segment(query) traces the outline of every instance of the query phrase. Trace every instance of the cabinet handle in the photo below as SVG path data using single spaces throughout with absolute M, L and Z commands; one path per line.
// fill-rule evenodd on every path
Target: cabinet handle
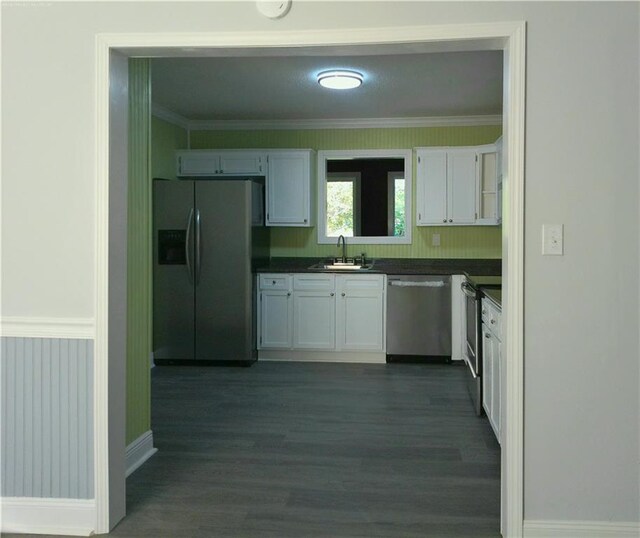
M 307 223 L 307 219 L 303 219 L 305 220 L 302 222 Z
M 421 220 L 421 213 L 419 213 L 419 220 Z
M 341 293 L 341 296 L 344 297 L 346 296 L 346 293 Z

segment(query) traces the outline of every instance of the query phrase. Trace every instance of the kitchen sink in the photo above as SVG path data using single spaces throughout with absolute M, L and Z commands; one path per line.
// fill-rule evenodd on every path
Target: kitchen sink
M 366 264 L 356 263 L 355 259 L 351 259 L 347 258 L 347 260 L 343 262 L 341 258 L 334 259 L 323 261 L 310 266 L 308 269 L 313 270 L 326 270 L 349 271 L 360 271 L 369 270 L 373 267 L 373 263 L 364 263 Z

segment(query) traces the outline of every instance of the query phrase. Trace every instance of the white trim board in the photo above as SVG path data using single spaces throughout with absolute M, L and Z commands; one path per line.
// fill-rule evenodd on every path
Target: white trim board
M 187 33 L 106 33 L 96 35 L 96 115 L 95 190 L 95 315 L 96 319 L 94 412 L 95 444 L 96 532 L 103 533 L 109 531 L 109 453 L 108 375 L 109 201 L 109 56 L 113 48 L 130 55 L 149 56 L 151 51 L 184 48 L 216 48 L 224 52 L 246 47 L 293 47 L 339 45 L 391 45 L 399 43 L 419 43 L 435 47 L 464 41 L 492 51 L 501 48 L 504 52 L 504 74 L 503 138 L 505 142 L 507 168 L 505 176 L 509 180 L 506 202 L 511 218 L 503 224 L 503 244 L 509 247 L 505 249 L 504 270 L 505 351 L 510 359 L 506 366 L 505 419 L 505 448 L 502 452 L 503 507 L 502 514 L 503 535 L 516 538 L 523 535 L 523 415 L 524 225 L 524 170 L 526 25 L 525 21 L 497 21 L 499 22 L 411 26 L 327 29 L 275 32 L 271 31 L 251 32 L 240 31 Z
M 264 120 L 192 120 L 158 104 L 152 104 L 152 115 L 158 118 L 190 131 L 207 130 L 221 131 L 232 130 L 292 130 L 392 128 L 438 127 L 473 126 L 502 125 L 502 115 L 443 116 L 380 118 L 348 118 L 314 119 Z
M 524 538 L 603 538 L 614 537 L 618 538 L 631 537 L 637 538 L 640 534 L 640 522 L 618 522 L 596 521 L 584 521 L 524 520 Z
M 96 516 L 96 499 L 85 500 L 81 499 L 32 498 L 24 497 L 5 497 L 0 499 L 0 510 L 2 514 L 1 531 L 5 533 L 40 534 L 87 536 L 94 534 Z
M 355 363 L 386 364 L 386 352 L 351 352 L 288 350 L 273 350 L 263 349 L 258 351 L 258 360 L 263 361 L 286 362 L 322 362 L 345 363 Z
M 55 318 L 33 317 L 15 317 L 5 316 L 0 319 L 0 334 L 5 337 L 38 338 L 84 339 L 93 339 L 95 336 L 95 320 L 92 318 Z
M 153 434 L 151 429 L 140 436 L 126 447 L 126 476 L 129 476 L 140 467 L 152 456 L 159 450 L 153 446 Z

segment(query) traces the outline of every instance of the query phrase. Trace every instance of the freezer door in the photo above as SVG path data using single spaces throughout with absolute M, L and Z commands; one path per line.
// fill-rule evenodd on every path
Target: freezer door
M 197 360 L 250 361 L 254 347 L 252 340 L 252 279 L 251 268 L 252 182 L 245 180 L 217 180 L 196 182 L 195 250 L 196 311 L 195 354 Z
M 153 340 L 154 358 L 174 360 L 192 360 L 194 356 L 194 317 L 195 293 L 192 281 L 193 254 L 194 198 L 194 181 L 184 181 L 154 180 L 153 189 Z M 136 293 L 145 293 L 145 289 L 138 289 Z

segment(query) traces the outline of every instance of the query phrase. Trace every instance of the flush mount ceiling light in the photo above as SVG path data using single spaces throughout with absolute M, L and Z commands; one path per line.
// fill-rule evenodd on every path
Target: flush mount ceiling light
M 320 72 L 317 76 L 318 83 L 325 88 L 342 90 L 349 89 L 353 89 L 359 87 L 363 81 L 363 75 L 358 72 L 350 70 L 332 70 Z

